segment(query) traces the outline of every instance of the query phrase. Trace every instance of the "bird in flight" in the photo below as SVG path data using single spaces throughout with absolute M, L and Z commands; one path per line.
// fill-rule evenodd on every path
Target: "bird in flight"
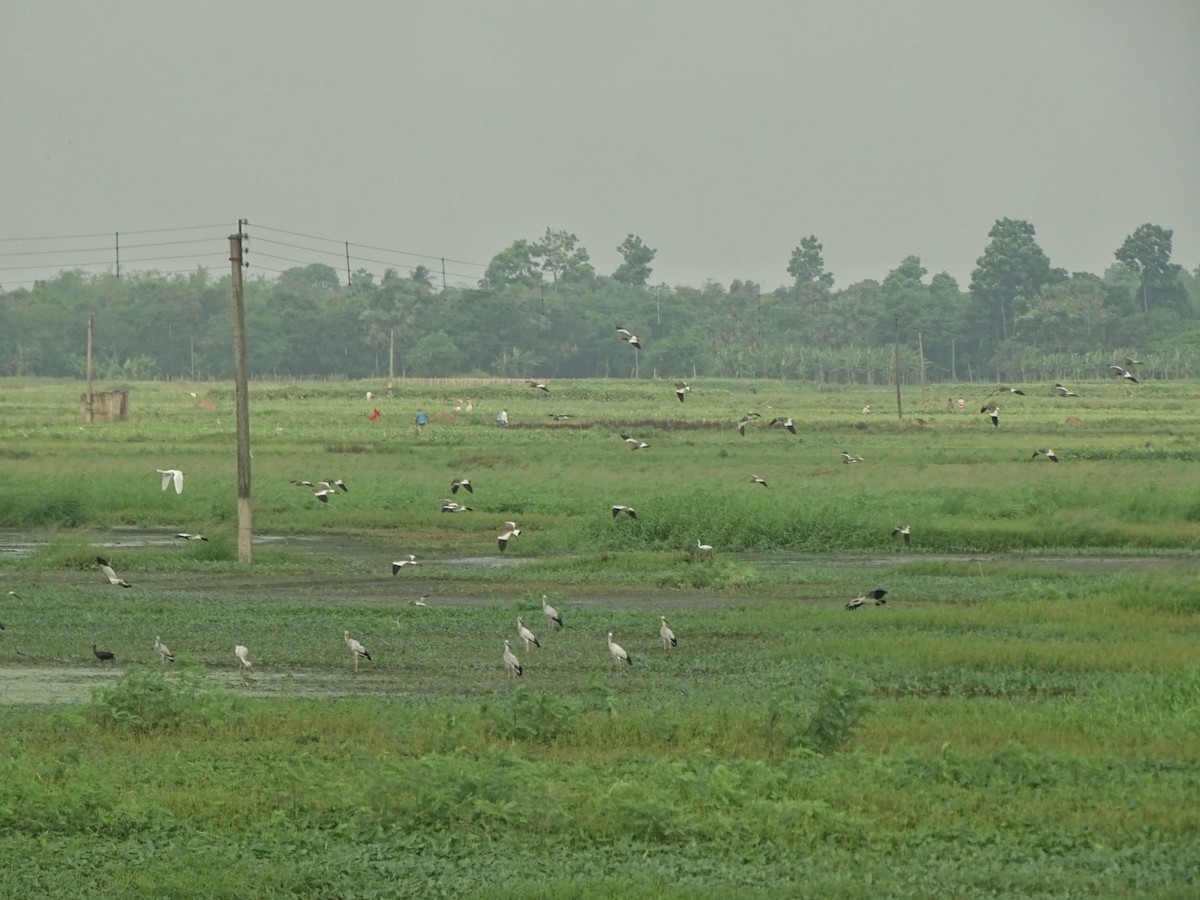
M 96 560 L 107 580 L 110 585 L 128 588 L 132 586 L 125 579 L 121 578 L 116 574 L 114 569 L 110 566 L 107 560 L 97 555 Z
M 633 451 L 648 448 L 650 444 L 622 433 L 620 435 L 623 440 L 631 451 Z
M 846 464 L 850 464 L 864 461 L 862 457 L 851 454 L 844 450 L 841 454 L 842 461 Z
M 1056 383 L 1054 388 L 1058 396 L 1063 397 L 1078 397 L 1076 393 L 1071 391 L 1060 383 Z
M 681 380 L 674 382 L 674 391 L 680 403 L 684 402 L 686 393 L 690 392 L 690 387 L 686 381 Z
M 1000 386 L 987 395 L 985 399 L 989 399 L 997 394 L 1004 393 L 1005 392 L 1016 395 L 1025 396 L 1025 392 L 1018 388 L 1013 388 L 1002 386 Z
M 514 526 L 506 530 L 497 536 L 497 541 L 500 552 L 504 551 L 509 541 L 514 538 L 519 537 L 521 533 L 520 529 Z M 507 525 L 514 523 L 504 523 Z
M 618 517 L 623 512 L 631 518 L 636 519 L 637 515 L 636 509 L 630 506 L 622 505 L 618 504 L 611 507 L 611 512 L 614 519 Z
M 637 336 L 625 329 L 617 326 L 617 333 L 620 339 L 625 342 L 636 348 L 641 349 L 642 346 Z
M 1035 459 L 1040 455 L 1044 456 L 1051 461 L 1056 463 L 1058 462 L 1058 458 L 1052 448 L 1046 448 L 1044 449 L 1039 449 L 1035 450 L 1031 458 Z
M 766 481 L 757 475 L 751 474 L 748 479 L 750 484 L 759 484 L 765 487 L 769 487 Z
M 1115 365 L 1111 365 L 1108 367 L 1115 377 L 1123 378 L 1134 383 L 1139 383 L 1134 374 L 1125 369 L 1120 366 Z
M 469 479 L 453 479 L 451 483 L 451 491 L 456 494 L 460 488 L 464 489 L 469 493 L 473 493 L 473 487 Z
M 905 544 L 907 546 L 911 544 L 911 537 L 910 526 L 907 524 L 903 524 L 895 527 L 892 531 L 892 537 L 899 535 L 902 537 Z
M 183 489 L 184 479 L 184 472 L 177 469 L 168 469 L 166 470 L 159 469 L 155 470 L 162 476 L 161 486 L 161 490 L 166 491 L 173 483 L 176 494 L 181 494 Z
M 1140 361 L 1127 356 L 1122 358 L 1126 366 L 1131 366 L 1144 364 Z
M 195 533 L 176 533 L 174 537 L 176 540 L 199 541 L 208 542 L 208 537 Z
M 980 410 L 981 413 L 985 413 L 989 415 L 994 426 L 998 428 L 999 409 L 998 405 L 990 404 L 992 405 L 984 405 Z
M 882 606 L 886 604 L 886 600 L 884 598 L 888 591 L 883 589 L 875 589 L 875 590 L 861 594 L 844 605 L 847 610 L 855 610 L 871 602 L 876 606 Z
M 392 562 L 392 574 L 396 575 L 403 567 L 419 564 L 414 554 L 408 554 Z
M 786 417 L 777 417 L 772 419 L 769 423 L 769 427 L 775 428 L 778 427 L 784 428 L 792 434 L 796 434 L 796 429 L 791 416 Z
M 540 390 L 548 394 L 550 393 L 549 389 L 545 383 L 534 380 L 527 380 L 527 385 L 532 388 Z
M 460 504 L 453 500 L 443 499 L 441 510 L 444 513 L 453 513 L 474 511 L 473 508 Z

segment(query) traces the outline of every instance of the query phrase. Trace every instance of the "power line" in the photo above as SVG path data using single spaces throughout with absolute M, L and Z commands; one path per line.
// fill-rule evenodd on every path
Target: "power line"
M 119 232 L 117 230 L 107 232 L 66 235 L 16 237 L 0 238 L 0 242 L 44 241 L 53 240 L 68 240 L 88 238 L 110 237 Z M 136 235 L 173 232 L 217 228 L 227 228 L 227 225 L 196 225 L 194 226 L 182 226 L 121 232 L 125 234 Z

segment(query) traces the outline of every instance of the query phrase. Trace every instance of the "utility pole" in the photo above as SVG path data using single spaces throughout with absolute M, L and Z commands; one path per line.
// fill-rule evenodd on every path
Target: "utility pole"
M 394 381 L 394 345 L 395 329 L 394 327 L 390 329 L 389 350 L 389 382 Z
M 115 274 L 118 279 L 120 278 L 120 255 L 119 232 L 114 232 L 115 244 Z
M 350 255 L 349 252 L 349 246 L 348 242 L 344 242 L 347 277 L 347 287 L 351 287 Z
M 94 315 L 89 315 L 87 324 L 86 347 L 86 398 L 85 421 L 92 423 L 94 419 L 93 372 L 93 345 Z
M 923 332 L 918 329 L 918 346 L 919 352 L 920 374 L 921 404 L 924 404 L 925 398 L 925 361 L 923 353 Z
M 444 298 L 446 291 L 446 277 L 445 258 L 441 258 L 442 284 L 442 292 Z
M 894 318 L 894 362 L 893 360 L 898 418 L 902 422 L 902 408 L 900 384 L 899 345 L 899 323 L 898 314 Z
M 248 220 L 238 219 L 238 233 L 229 236 L 234 330 L 235 384 L 236 406 L 238 549 L 238 562 L 249 564 L 252 560 L 251 454 L 250 447 L 246 346 L 244 316 L 243 269 L 246 264 L 243 260 L 245 236 L 243 230 Z

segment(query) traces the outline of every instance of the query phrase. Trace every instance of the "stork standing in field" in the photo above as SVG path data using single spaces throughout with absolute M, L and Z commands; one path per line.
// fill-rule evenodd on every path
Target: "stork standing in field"
M 101 557 L 97 556 L 96 561 L 107 580 L 110 585 L 123 587 L 127 588 L 131 587 L 130 583 L 116 574 L 114 569 L 110 566 L 107 560 Z
M 156 635 L 154 645 L 154 651 L 159 655 L 162 662 L 174 662 L 175 658 L 167 646 L 161 642 L 160 637 Z
M 884 598 L 888 591 L 883 589 L 876 589 L 870 592 L 863 593 L 845 604 L 845 609 L 853 611 L 862 606 L 872 603 L 876 606 L 882 606 L 886 604 L 886 600 Z
M 252 663 L 248 658 L 248 648 L 244 645 L 235 645 L 234 652 L 239 662 L 240 666 L 239 670 L 243 681 L 247 681 L 252 670 Z
M 564 624 L 560 615 L 556 609 L 547 603 L 547 597 L 544 593 L 541 600 L 542 606 L 542 611 L 549 621 L 562 628 Z
M 521 617 L 517 617 L 517 627 L 518 635 L 524 642 L 527 652 L 531 646 L 536 646 L 540 648 L 540 643 L 534 633 L 524 625 Z
M 504 639 L 504 645 L 503 660 L 510 677 L 514 677 L 521 676 L 523 671 L 522 666 L 515 654 L 511 651 L 509 639 Z
M 607 639 L 608 648 L 613 661 L 614 667 L 618 666 L 622 663 L 632 666 L 632 659 L 628 652 L 618 644 L 613 641 L 613 633 L 609 631 Z
M 161 490 L 166 491 L 173 483 L 176 494 L 181 494 L 183 489 L 184 479 L 184 472 L 177 469 L 168 469 L 166 470 L 159 469 L 155 470 L 162 476 L 161 486 Z
M 661 624 L 659 634 L 665 651 L 677 646 L 677 639 L 673 631 L 669 626 L 664 616 L 660 616 Z
M 352 654 L 354 662 L 354 670 L 357 675 L 360 659 L 372 660 L 370 654 L 358 640 L 350 637 L 348 631 L 344 631 L 344 640 L 347 647 Z

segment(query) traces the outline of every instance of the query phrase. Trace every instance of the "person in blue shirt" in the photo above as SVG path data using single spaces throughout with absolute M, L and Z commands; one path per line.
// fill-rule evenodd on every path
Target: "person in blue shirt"
M 418 432 L 424 429 L 428 422 L 427 414 L 420 409 L 417 413 L 415 420 Z

